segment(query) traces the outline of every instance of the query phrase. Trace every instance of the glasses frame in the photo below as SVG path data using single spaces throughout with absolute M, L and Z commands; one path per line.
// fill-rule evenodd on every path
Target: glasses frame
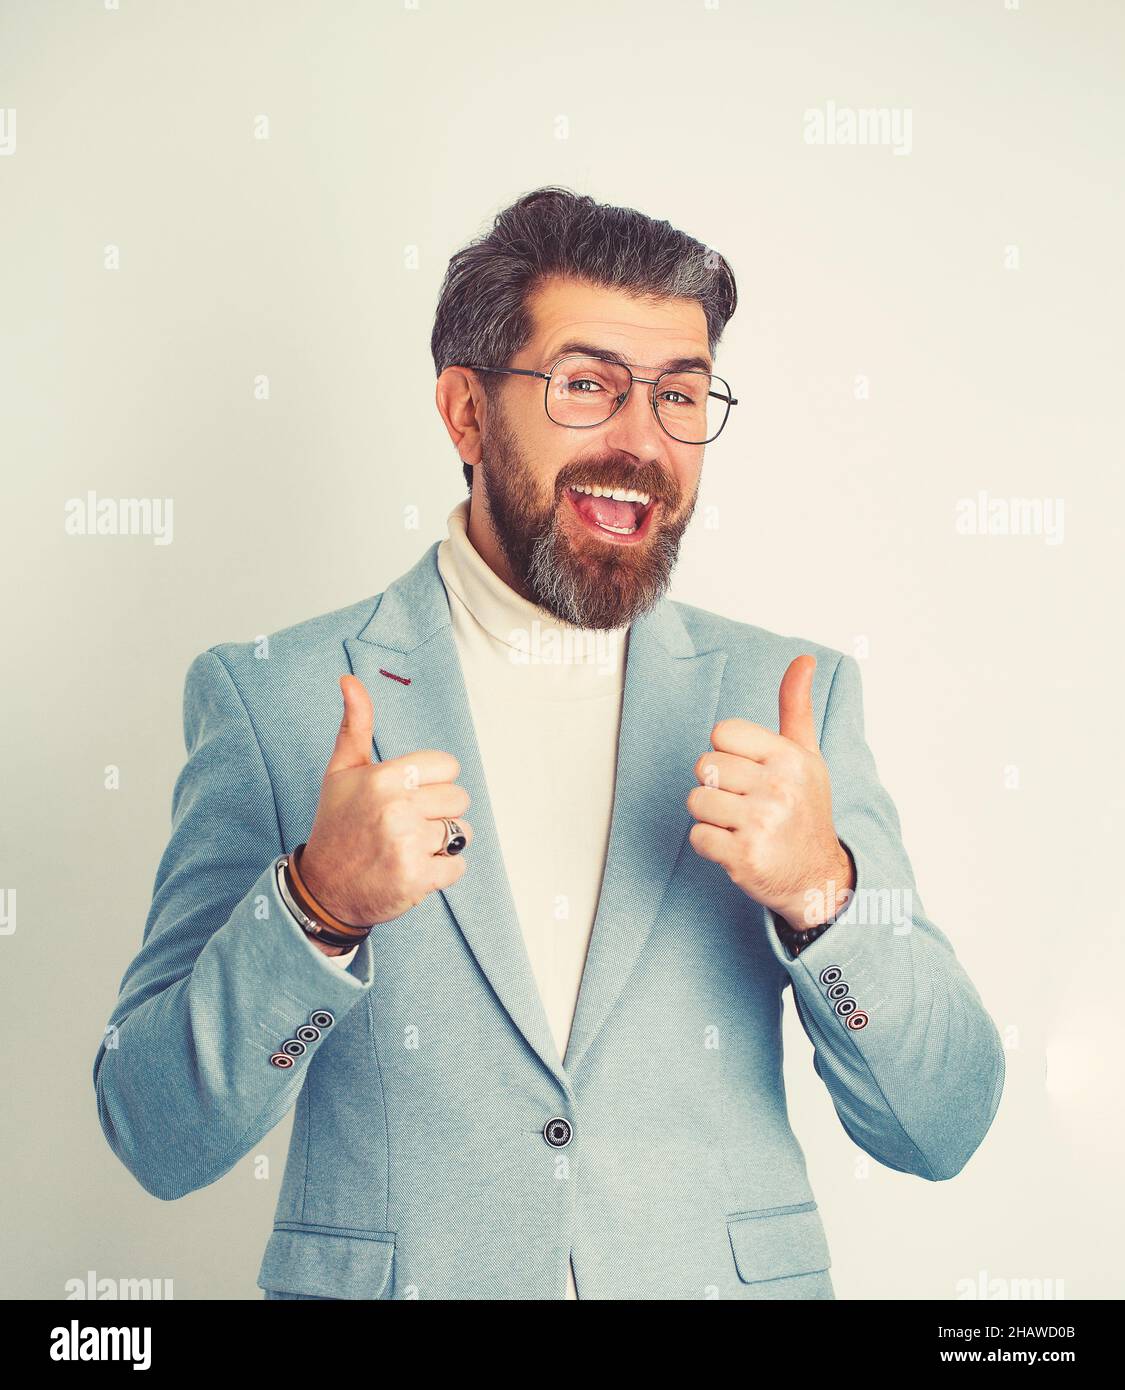
M 595 354 L 570 352 L 557 359 L 548 372 L 526 369 L 465 364 L 470 370 L 529 377 L 544 380 L 544 408 L 549 419 L 560 427 L 576 429 L 596 428 L 607 423 L 627 402 L 634 384 L 640 383 L 653 386 L 649 398 L 654 415 L 663 432 L 678 443 L 700 446 L 714 442 L 722 432 L 730 416 L 730 408 L 738 404 L 738 400 L 732 396 L 729 383 L 723 378 L 699 369 L 686 369 L 701 375 L 709 375 L 712 381 L 720 382 L 726 389 L 725 393 L 709 391 L 709 396 L 726 401 L 727 407 L 722 423 L 714 434 L 702 441 L 682 441 L 670 431 L 661 418 L 656 402 L 656 388 L 664 377 L 672 375 L 685 375 L 684 371 L 671 370 L 660 373 L 657 378 L 644 378 L 633 374 L 629 367 L 613 358 L 599 358 Z M 555 420 L 549 409 L 550 384 L 560 364 L 573 357 L 600 360 L 621 368 L 630 374 L 630 385 L 617 398 L 616 403 L 605 419 L 589 425 L 573 425 Z

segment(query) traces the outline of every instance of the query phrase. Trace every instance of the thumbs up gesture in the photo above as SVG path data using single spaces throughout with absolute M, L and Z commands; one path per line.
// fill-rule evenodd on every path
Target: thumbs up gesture
M 846 904 L 855 885 L 855 870 L 833 827 L 829 771 L 818 747 L 811 697 L 816 658 L 803 654 L 788 665 L 779 689 L 779 733 L 742 718 L 720 720 L 711 733 L 712 750 L 699 757 L 694 770 L 701 785 L 691 789 L 685 804 L 696 821 L 689 833 L 690 844 L 703 857 L 720 864 L 738 887 L 801 931 L 827 919 Z
M 316 900 L 342 922 L 359 926 L 386 922 L 403 914 L 432 891 L 450 886 L 467 872 L 464 856 L 439 855 L 447 840 L 442 818 L 457 819 L 471 845 L 472 828 L 462 816 L 469 804 L 469 794 L 454 782 L 461 769 L 452 754 L 430 749 L 375 764 L 372 759 L 375 714 L 370 694 L 357 676 L 341 676 L 344 711 L 334 749 L 324 774 L 314 823 L 301 858 L 301 875 Z

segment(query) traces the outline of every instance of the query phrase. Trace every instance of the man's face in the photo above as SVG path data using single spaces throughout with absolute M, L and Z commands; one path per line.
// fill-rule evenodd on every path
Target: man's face
M 659 601 L 667 588 L 682 536 L 696 504 L 704 446 L 679 443 L 663 431 L 651 408 L 651 386 L 635 384 L 625 404 L 607 422 L 587 428 L 569 428 L 551 421 L 544 408 L 544 382 L 538 378 L 493 376 L 496 388 L 486 404 L 471 504 L 470 535 L 477 547 L 481 517 L 507 562 L 518 589 L 561 621 L 583 628 L 621 628 Z M 532 340 L 506 365 L 546 371 L 575 344 L 620 354 L 636 375 L 652 378 L 671 361 L 693 357 L 710 364 L 705 315 L 697 301 L 643 300 L 571 280 L 554 280 L 541 287 L 529 302 L 535 326 Z M 639 493 L 641 501 L 598 499 L 587 490 Z

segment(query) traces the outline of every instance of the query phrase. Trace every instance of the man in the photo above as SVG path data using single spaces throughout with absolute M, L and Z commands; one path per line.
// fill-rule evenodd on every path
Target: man
M 884 1165 L 937 1181 L 957 1174 L 980 1143 L 998 1106 L 1005 1068 L 998 1033 L 945 937 L 921 910 L 895 812 L 864 739 L 858 666 L 851 657 L 669 601 L 664 594 L 697 494 L 704 452 L 738 402 L 714 368 L 715 347 L 737 301 L 728 263 L 669 224 L 550 187 L 522 198 L 449 264 L 433 328 L 438 407 L 471 486 L 444 539 L 377 597 L 274 634 L 265 660 L 252 643 L 214 646 L 190 666 L 184 703 L 188 753 L 142 949 L 130 966 L 94 1069 L 100 1119 L 111 1147 L 151 1194 L 171 1200 L 216 1181 L 296 1106 L 287 1168 L 258 1281 L 267 1298 L 833 1298 L 829 1252 L 801 1150 L 789 1126 L 782 1077 L 782 992 L 789 984 L 820 1075 L 850 1138 Z

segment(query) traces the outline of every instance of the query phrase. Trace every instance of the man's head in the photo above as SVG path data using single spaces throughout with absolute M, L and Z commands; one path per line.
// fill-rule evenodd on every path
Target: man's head
M 660 420 L 652 410 L 653 385 L 636 383 L 622 405 L 615 405 L 627 382 L 621 363 L 635 376 L 651 379 L 673 366 L 706 372 L 737 301 L 734 277 L 724 259 L 684 233 L 632 210 L 601 205 L 563 189 L 545 188 L 529 194 L 498 215 L 490 233 L 453 256 L 441 289 L 431 345 L 438 376 L 436 403 L 462 459 L 471 492 L 469 535 L 477 550 L 514 588 L 567 624 L 597 629 L 624 626 L 663 596 L 696 500 L 703 454 L 703 431 L 682 421 L 702 376 L 665 379 L 658 390 Z M 560 365 L 549 383 L 537 375 L 510 375 L 482 368 L 505 368 L 547 374 Z M 710 404 L 722 414 L 722 382 L 715 382 Z M 591 357 L 615 364 L 597 372 Z M 616 501 L 592 491 L 628 493 Z

